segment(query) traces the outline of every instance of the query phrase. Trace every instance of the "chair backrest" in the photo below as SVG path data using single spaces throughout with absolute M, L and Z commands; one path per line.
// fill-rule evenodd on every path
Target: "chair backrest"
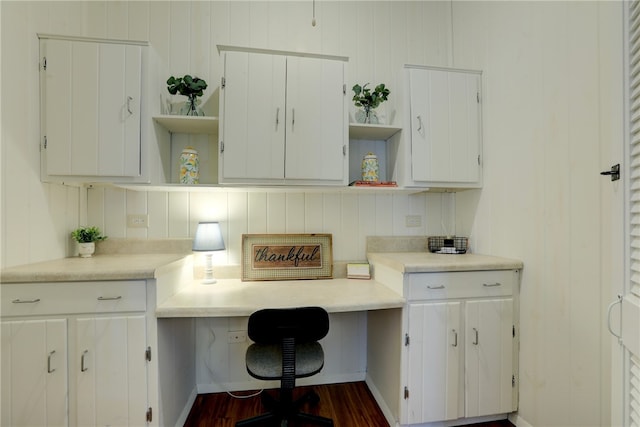
M 250 339 L 259 344 L 270 344 L 279 343 L 284 338 L 295 338 L 296 343 L 300 343 L 317 341 L 325 337 L 329 329 L 329 319 L 326 310 L 320 307 L 302 307 L 298 308 L 274 309 L 273 308 L 263 309 L 255 312 L 250 316 L 248 324 L 248 334 Z

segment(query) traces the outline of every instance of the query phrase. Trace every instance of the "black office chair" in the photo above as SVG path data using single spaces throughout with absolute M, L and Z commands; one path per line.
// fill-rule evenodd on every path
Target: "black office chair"
M 263 380 L 281 380 L 280 399 L 277 401 L 264 391 L 262 395 L 264 404 L 270 412 L 237 422 L 235 427 L 252 426 L 277 425 L 286 426 L 289 420 L 297 419 L 318 425 L 334 426 L 331 419 L 301 412 L 301 407 L 307 402 L 314 404 L 319 403 L 319 397 L 313 390 L 294 402 L 292 398 L 296 378 L 308 377 L 320 372 L 324 364 L 324 355 L 322 347 L 318 341 L 327 335 L 329 328 L 329 319 L 326 311 L 318 306 L 286 309 L 265 309 L 254 312 L 249 318 L 248 327 L 248 335 L 254 342 L 246 351 L 246 365 L 248 373 L 255 378 Z

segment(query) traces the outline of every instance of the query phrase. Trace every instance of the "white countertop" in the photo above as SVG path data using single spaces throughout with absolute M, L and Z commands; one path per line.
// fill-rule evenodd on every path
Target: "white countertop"
M 506 258 L 477 254 L 438 254 L 427 252 L 381 252 L 367 254 L 370 263 L 374 264 L 378 263 L 403 273 L 437 272 L 454 271 L 472 271 L 521 269 L 523 265 L 522 261 Z
M 0 283 L 48 282 L 81 281 L 152 279 L 164 269 L 171 268 L 171 264 L 183 260 L 189 255 L 179 254 L 105 254 L 87 258 L 73 257 L 7 268 L 0 271 Z
M 385 286 L 372 280 L 344 279 L 274 281 L 244 282 L 238 279 L 225 279 L 213 284 L 203 284 L 196 280 L 190 285 L 167 300 L 156 309 L 156 317 L 211 317 L 248 316 L 257 309 L 265 307 L 282 308 L 305 306 L 320 306 L 331 312 L 349 312 L 403 307 L 405 299 Z

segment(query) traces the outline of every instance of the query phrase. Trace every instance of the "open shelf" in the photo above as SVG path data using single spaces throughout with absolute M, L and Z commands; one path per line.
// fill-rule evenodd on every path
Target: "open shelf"
M 218 131 L 218 117 L 201 117 L 191 116 L 169 115 L 161 115 L 159 116 L 154 116 L 153 119 L 172 133 L 203 134 L 216 134 Z
M 383 194 L 387 193 L 398 194 L 413 194 L 420 193 L 430 190 L 426 188 L 374 187 L 338 186 L 270 186 L 203 184 L 194 185 L 176 184 L 153 185 L 141 184 L 113 184 L 113 186 L 133 191 L 153 191 L 176 192 L 188 191 L 191 192 L 254 192 L 277 193 L 341 193 L 364 194 Z
M 401 130 L 402 128 L 394 126 L 373 124 L 349 123 L 349 139 L 372 140 L 387 140 Z

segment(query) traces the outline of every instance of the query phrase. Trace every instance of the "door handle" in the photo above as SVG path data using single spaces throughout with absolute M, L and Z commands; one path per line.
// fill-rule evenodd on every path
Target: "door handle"
M 84 350 L 81 357 L 81 372 L 85 372 L 89 369 L 88 368 L 85 363 L 85 360 L 88 353 L 88 350 Z
M 616 181 L 620 179 L 620 164 L 616 164 L 610 167 L 612 168 L 608 171 L 604 171 L 599 174 L 603 175 L 608 175 L 611 177 L 611 181 Z
M 609 304 L 607 311 L 607 327 L 610 333 L 618 339 L 618 342 L 621 342 L 621 333 L 618 333 L 614 332 L 611 326 L 611 313 L 614 306 L 622 303 L 622 296 L 618 295 L 616 300 Z
M 50 351 L 47 358 L 47 372 L 49 373 L 53 373 L 56 369 L 51 367 L 51 361 L 52 357 L 55 353 L 55 350 Z

